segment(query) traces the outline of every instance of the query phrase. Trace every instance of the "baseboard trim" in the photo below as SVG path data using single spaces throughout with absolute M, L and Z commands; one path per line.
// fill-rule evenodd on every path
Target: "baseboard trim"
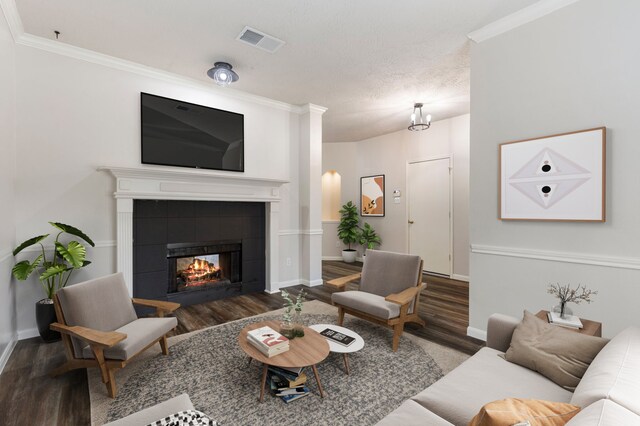
M 280 282 L 278 285 L 278 288 L 280 289 L 288 287 L 297 286 L 295 285 L 303 284 L 303 280 L 299 279 L 296 279 L 292 280 Z M 280 290 L 277 290 L 278 293 Z
M 38 329 L 36 328 L 31 328 L 33 329 L 19 330 L 18 333 L 18 340 L 22 340 L 40 336 Z
M 342 260 L 342 256 L 322 256 L 322 260 L 325 261 L 340 261 Z
M 486 342 L 487 338 L 487 332 L 484 330 L 479 329 L 472 327 L 469 326 L 467 329 L 467 335 L 474 338 L 481 340 Z
M 301 284 L 308 287 L 312 287 L 319 286 L 323 285 L 323 280 L 321 279 L 313 280 L 311 281 L 304 279 L 299 280 L 301 281 L 300 284 Z
M 468 282 L 470 282 L 469 276 L 465 275 L 453 274 L 452 276 L 451 274 L 451 279 Z
M 640 270 L 640 259 L 634 258 L 613 257 L 607 256 L 584 254 L 578 253 L 564 252 L 506 247 L 472 244 L 471 249 L 471 253 L 531 259 L 559 262 L 617 268 Z
M 268 294 L 273 294 L 280 293 L 280 289 L 275 290 L 271 290 L 265 289 L 264 292 Z
M 15 347 L 18 341 L 18 335 L 14 334 L 7 346 L 0 357 L 0 374 L 2 373 Z

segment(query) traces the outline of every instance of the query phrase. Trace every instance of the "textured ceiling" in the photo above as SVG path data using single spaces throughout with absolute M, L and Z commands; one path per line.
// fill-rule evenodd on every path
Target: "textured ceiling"
M 187 0 L 15 0 L 26 32 L 51 39 L 55 29 L 62 33 L 59 41 L 205 81 L 210 81 L 205 73 L 217 60 L 229 61 L 240 76 L 236 89 L 294 104 L 314 103 L 329 108 L 324 117 L 324 141 L 356 141 L 406 128 L 414 102 L 423 102 L 435 121 L 469 112 L 470 72 L 469 42 L 465 34 L 532 4 L 537 0 L 386 0 Z M 234 40 L 246 24 L 283 40 L 288 43 L 273 55 Z

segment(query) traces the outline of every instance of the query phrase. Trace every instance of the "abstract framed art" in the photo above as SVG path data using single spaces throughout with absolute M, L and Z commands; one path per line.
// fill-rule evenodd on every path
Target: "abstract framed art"
M 606 127 L 596 128 L 530 139 L 504 143 L 499 146 L 500 184 L 499 219 L 504 220 L 573 221 L 596 222 L 605 222 L 606 141 Z
M 385 175 L 376 175 L 372 176 L 361 177 L 361 194 L 360 212 L 363 217 L 385 217 Z

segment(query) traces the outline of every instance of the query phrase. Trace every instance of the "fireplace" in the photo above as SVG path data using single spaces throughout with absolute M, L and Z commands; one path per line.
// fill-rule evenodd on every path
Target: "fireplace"
M 257 292 L 265 291 L 266 261 L 265 237 L 266 233 L 265 204 L 256 202 L 193 201 L 171 200 L 134 200 L 133 216 L 133 296 L 138 298 L 165 300 L 179 303 L 185 306 Z
M 174 293 L 186 291 L 196 291 L 226 284 L 241 282 L 241 264 L 242 242 L 237 240 L 229 241 L 216 241 L 200 243 L 189 243 L 167 244 L 167 256 L 169 276 L 168 281 L 168 293 Z

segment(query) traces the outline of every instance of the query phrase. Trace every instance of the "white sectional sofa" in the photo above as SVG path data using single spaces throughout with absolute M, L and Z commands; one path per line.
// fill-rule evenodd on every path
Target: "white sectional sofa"
M 581 412 L 568 422 L 567 426 L 627 426 L 640 425 L 640 327 L 629 327 L 610 340 L 592 362 L 574 392 L 568 391 L 536 372 L 509 362 L 500 356 L 508 349 L 513 332 L 520 320 L 495 313 L 488 321 L 487 346 L 437 382 L 408 400 L 378 423 L 378 426 L 392 426 L 445 425 L 466 426 L 484 404 L 497 400 L 508 398 L 536 399 L 569 403 L 582 407 Z

